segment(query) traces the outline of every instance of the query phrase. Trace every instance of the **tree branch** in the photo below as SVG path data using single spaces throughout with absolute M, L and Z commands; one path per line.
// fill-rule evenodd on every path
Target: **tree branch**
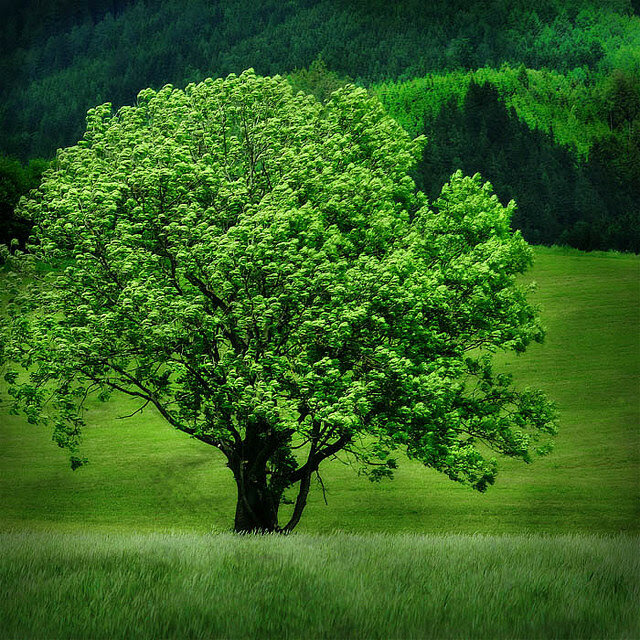
M 143 405 L 130 414 L 124 416 L 120 416 L 116 419 L 126 419 L 132 417 L 137 414 L 143 411 L 150 402 L 150 400 L 147 400 Z

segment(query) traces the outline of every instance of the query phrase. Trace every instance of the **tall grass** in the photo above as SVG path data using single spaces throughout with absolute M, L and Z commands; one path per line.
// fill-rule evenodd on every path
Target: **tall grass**
M 632 638 L 640 636 L 638 614 L 640 557 L 636 538 L 583 536 L 484 536 L 354 535 L 237 537 L 231 534 L 112 534 L 8 533 L 0 535 L 0 637 L 5 638 L 462 638 Z

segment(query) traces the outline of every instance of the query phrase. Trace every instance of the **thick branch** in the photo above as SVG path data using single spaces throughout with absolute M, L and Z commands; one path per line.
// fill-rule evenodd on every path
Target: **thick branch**
M 310 476 L 318 467 L 321 462 L 327 458 L 333 455 L 342 449 L 349 443 L 351 438 L 347 435 L 343 435 L 338 440 L 311 454 L 305 464 L 290 474 L 289 478 L 292 483 L 302 480 L 307 474 Z
M 299 490 L 293 513 L 289 521 L 282 529 L 283 532 L 287 533 L 293 530 L 299 522 L 305 507 L 310 487 L 311 471 L 307 471 L 301 479 Z
M 184 274 L 185 276 L 190 283 L 195 286 L 213 303 L 215 308 L 220 308 L 225 313 L 227 314 L 228 308 L 224 301 L 212 291 L 211 291 L 203 281 L 191 273 Z

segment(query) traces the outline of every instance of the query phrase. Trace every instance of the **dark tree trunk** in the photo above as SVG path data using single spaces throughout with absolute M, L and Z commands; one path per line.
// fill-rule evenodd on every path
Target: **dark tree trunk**
M 265 481 L 251 477 L 243 477 L 239 482 L 237 477 L 238 493 L 234 525 L 234 531 L 240 533 L 263 533 L 279 531 L 278 524 L 278 513 L 280 498 L 269 490 Z
M 289 533 L 297 526 L 307 503 L 312 473 L 316 471 L 321 462 L 341 449 L 349 442 L 349 435 L 343 435 L 337 440 L 324 446 L 319 452 L 316 447 L 316 442 L 312 442 L 307 463 L 296 469 L 289 469 L 285 463 L 278 473 L 272 470 L 269 474 L 267 468 L 268 462 L 277 452 L 278 448 L 290 438 L 292 431 L 280 433 L 278 436 L 269 438 L 271 431 L 269 425 L 263 422 L 248 424 L 246 436 L 237 454 L 229 456 L 228 466 L 233 472 L 238 489 L 234 529 L 237 533 L 259 533 L 276 532 Z M 278 511 L 284 490 L 300 482 L 293 513 L 289 521 L 282 528 L 278 522 Z M 318 422 L 314 427 L 317 438 L 320 426 Z
M 310 471 L 304 475 L 300 481 L 300 485 L 297 499 L 295 503 L 294 510 L 290 520 L 283 529 L 284 532 L 289 533 L 296 527 L 306 506 L 308 496 L 310 487 L 311 471 Z
M 277 447 L 278 440 L 270 437 L 272 428 L 262 419 L 247 425 L 245 438 L 238 456 L 230 462 L 229 466 L 233 471 L 237 486 L 237 501 L 234 528 L 237 533 L 261 533 L 278 531 L 278 510 L 282 494 L 269 485 L 267 478 L 267 462 Z

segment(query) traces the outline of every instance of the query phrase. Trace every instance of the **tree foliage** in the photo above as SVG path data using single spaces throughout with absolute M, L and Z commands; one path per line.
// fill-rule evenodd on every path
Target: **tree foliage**
M 494 481 L 498 468 L 490 450 L 527 461 L 546 450 L 545 435 L 555 431 L 553 410 L 540 392 L 516 389 L 507 375 L 494 372 L 492 357 L 497 350 L 521 352 L 544 334 L 517 276 L 531 264 L 531 249 L 509 223 L 516 205 L 502 206 L 487 182 L 455 173 L 430 206 L 407 174 L 420 155 L 424 140 L 411 138 L 365 90 L 350 86 L 337 90 L 324 105 L 302 93 L 294 94 L 285 79 L 258 77 L 250 70 L 238 76 L 139 93 L 137 104 L 114 113 L 108 103 L 88 112 L 86 136 L 76 146 L 61 150 L 38 190 L 20 208 L 35 224 L 28 250 L 9 259 L 24 274 L 16 280 L 0 336 L 14 410 L 24 409 L 30 421 L 51 424 L 56 442 L 71 451 L 73 467 L 82 464 L 83 405 L 89 394 L 127 393 L 161 414 L 173 427 L 223 451 L 238 487 L 235 530 L 290 530 L 299 522 L 313 477 L 323 460 L 345 450 L 375 480 L 393 473 L 396 450 L 482 492 Z M 279 523 L 277 510 L 290 491 L 297 497 L 289 522 Z

